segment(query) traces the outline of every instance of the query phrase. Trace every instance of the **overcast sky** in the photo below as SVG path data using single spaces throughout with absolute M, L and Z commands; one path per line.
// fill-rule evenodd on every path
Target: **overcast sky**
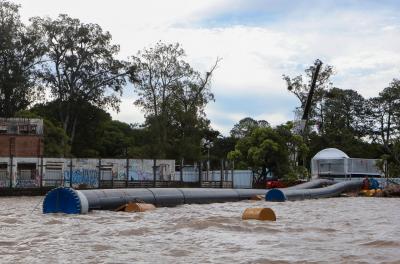
M 214 62 L 217 57 L 223 57 L 222 61 L 214 76 L 212 86 L 216 101 L 208 105 L 206 111 L 213 128 L 227 135 L 234 124 L 242 118 L 249 116 L 255 119 L 264 119 L 275 125 L 293 119 L 293 110 L 298 104 L 296 98 L 287 92 L 281 74 L 298 75 L 317 58 L 335 67 L 334 85 L 343 89 L 354 89 L 366 97 L 376 96 L 380 90 L 387 86 L 393 78 L 400 78 L 400 1 L 338 0 L 295 0 L 157 0 L 78 0 L 13 0 L 22 5 L 21 14 L 24 21 L 33 16 L 49 16 L 54 18 L 61 13 L 66 13 L 85 22 L 98 23 L 102 28 L 111 32 L 114 42 L 121 45 L 121 59 L 136 54 L 138 50 L 154 45 L 158 41 L 181 43 L 188 56 L 187 60 L 199 71 L 206 71 Z M 144 118 L 140 110 L 133 105 L 134 97 L 131 86 L 125 92 L 120 113 L 112 113 L 113 118 L 129 123 L 142 122 Z

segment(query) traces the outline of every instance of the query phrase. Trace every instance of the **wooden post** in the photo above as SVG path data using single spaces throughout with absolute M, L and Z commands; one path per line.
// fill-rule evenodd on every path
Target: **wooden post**
M 101 166 L 102 166 L 101 162 L 101 158 L 99 158 L 98 163 L 98 188 L 101 188 Z
M 12 184 L 13 172 L 13 165 L 14 167 L 13 162 L 13 155 L 10 155 L 10 186 L 8 187 L 12 188 Z
M 201 159 L 198 163 L 199 167 L 199 184 L 201 188 L 202 186 L 202 162 Z
M 231 174 L 232 188 L 234 188 L 234 162 L 232 159 L 231 164 Z
M 72 158 L 70 158 L 70 167 L 69 165 L 70 169 L 70 175 L 69 176 L 70 186 L 72 189 L 73 184 L 72 186 L 72 169 L 73 165 L 72 162 Z
M 180 181 L 182 187 L 183 184 L 183 173 L 184 165 L 184 161 L 185 160 L 181 159 L 180 168 Z
M 126 181 L 125 185 L 126 189 L 128 187 L 129 175 L 129 158 L 127 158 L 126 161 Z
M 224 180 L 224 161 L 222 158 L 221 163 L 220 167 L 221 165 L 220 172 L 220 188 L 221 188 L 225 187 L 223 186 Z
M 40 181 L 39 185 L 40 183 L 40 188 L 44 187 L 43 186 L 43 165 L 44 167 L 43 160 L 43 156 L 41 156 L 40 160 L 41 158 L 40 173 Z
M 114 188 L 114 176 L 113 171 L 114 165 L 113 167 L 114 163 L 112 163 L 111 174 L 111 188 Z
M 157 162 L 156 164 L 157 160 L 155 159 L 153 159 L 153 187 L 156 187 L 156 183 L 157 179 L 156 180 L 157 175 L 156 175 L 157 173 L 156 171 L 157 167 L 156 169 Z

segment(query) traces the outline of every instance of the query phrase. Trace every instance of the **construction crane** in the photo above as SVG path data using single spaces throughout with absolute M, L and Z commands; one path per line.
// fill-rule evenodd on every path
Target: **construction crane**
M 312 105 L 312 100 L 314 95 L 316 84 L 318 77 L 322 64 L 322 62 L 318 60 L 318 62 L 312 76 L 311 84 L 310 88 L 304 108 L 302 116 L 300 121 L 296 124 L 295 125 L 294 129 L 294 133 L 302 136 L 305 143 L 307 141 L 309 129 L 308 131 L 308 123 Z M 298 151 L 296 150 L 292 158 L 293 158 L 294 162 L 299 161 L 298 163 L 302 162 L 303 165 L 305 162 L 304 157 L 302 161 L 298 160 Z
M 306 137 L 307 137 L 307 129 L 306 129 L 309 118 L 309 114 L 311 109 L 312 101 L 313 96 L 314 94 L 316 83 L 322 63 L 321 61 L 318 61 L 318 63 L 312 77 L 312 81 L 310 89 L 305 106 L 304 107 L 304 113 L 303 111 L 302 121 L 304 121 L 303 136 Z

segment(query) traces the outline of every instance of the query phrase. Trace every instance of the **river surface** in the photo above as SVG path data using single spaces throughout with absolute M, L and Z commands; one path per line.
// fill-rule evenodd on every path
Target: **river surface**
M 400 263 L 400 198 L 336 198 L 279 203 L 272 203 L 261 201 L 251 201 L 203 205 L 186 205 L 173 208 L 158 208 L 154 211 L 142 213 L 129 213 L 105 211 L 94 211 L 84 215 L 65 215 L 61 214 L 45 215 L 41 213 L 41 197 L 20 197 L 16 198 L 0 198 L 0 263 L 7 263 Z M 277 216 L 277 222 L 249 221 L 241 220 L 242 211 L 250 207 L 271 207 Z

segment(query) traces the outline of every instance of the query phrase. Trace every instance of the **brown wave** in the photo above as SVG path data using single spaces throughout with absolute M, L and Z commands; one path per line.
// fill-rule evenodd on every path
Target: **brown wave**
M 373 247 L 382 248 L 388 247 L 399 248 L 400 248 L 400 242 L 396 241 L 386 240 L 375 240 L 365 243 L 360 244 L 363 246 Z
M 0 241 L 0 246 L 13 246 L 17 244 L 17 242 L 13 241 Z
M 0 220 L 0 222 L 10 224 L 15 224 L 20 223 L 22 222 L 15 218 L 6 218 L 8 219 L 4 219 Z
M 60 224 L 64 224 L 64 222 L 60 220 L 53 219 L 53 220 L 48 221 L 43 224 L 48 225 L 53 225 Z
M 117 232 L 117 236 L 141 236 L 152 233 L 151 229 L 145 228 L 132 228 L 134 229 L 129 229 L 121 230 Z

